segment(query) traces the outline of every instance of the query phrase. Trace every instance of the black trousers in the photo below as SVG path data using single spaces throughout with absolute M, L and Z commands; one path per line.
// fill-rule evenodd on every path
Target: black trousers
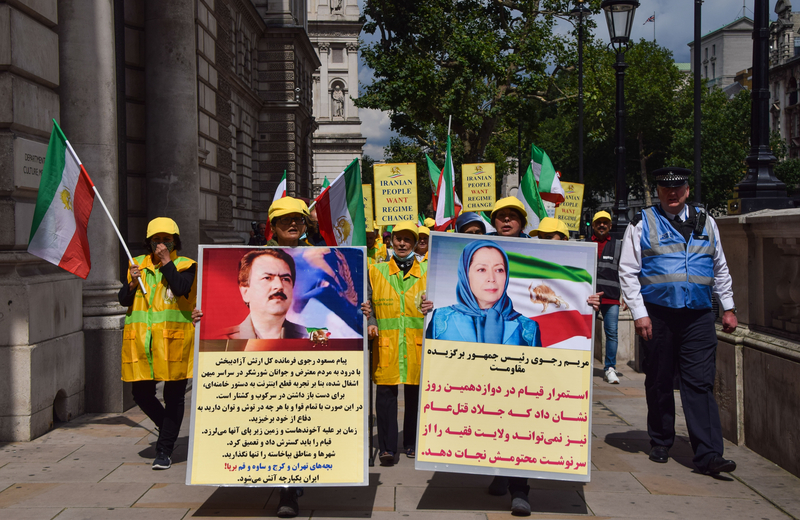
M 714 456 L 723 454 L 723 439 L 718 407 L 714 397 L 714 387 L 717 339 L 714 325 L 715 317 L 711 310 L 671 309 L 647 303 L 647 308 L 652 324 L 653 338 L 645 343 L 644 363 L 648 430 L 652 446 L 672 447 L 675 435 L 675 405 L 673 387 L 675 374 L 679 374 L 681 399 L 694 456 L 693 462 L 702 472 Z
M 164 451 L 168 456 L 172 454 L 179 432 L 184 414 L 185 396 L 188 379 L 164 382 L 163 394 L 165 406 L 156 398 L 156 381 L 137 381 L 132 383 L 132 392 L 135 402 L 140 408 L 154 423 L 159 429 L 159 435 L 156 447 L 156 451 Z
M 378 440 L 380 453 L 389 452 L 396 453 L 398 445 L 398 424 L 397 420 L 398 410 L 398 385 L 376 385 L 376 401 L 375 405 L 378 430 Z M 405 406 L 403 428 L 403 448 L 416 448 L 416 439 L 419 392 L 419 385 L 404 384 L 404 391 Z

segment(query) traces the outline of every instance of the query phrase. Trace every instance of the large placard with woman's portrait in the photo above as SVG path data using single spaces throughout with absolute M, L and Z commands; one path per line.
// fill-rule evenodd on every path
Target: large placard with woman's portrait
M 366 253 L 364 247 L 300 247 L 296 248 L 200 246 L 197 307 L 204 313 L 196 330 L 189 461 L 186 481 L 187 485 L 282 486 L 367 485 L 367 358 L 364 317 L 360 307 L 366 295 Z
M 564 480 L 589 481 L 590 467 L 592 353 L 594 314 L 586 299 L 594 293 L 597 253 L 596 244 L 490 236 L 458 235 L 433 232 L 430 240 L 427 296 L 435 306 L 426 319 L 420 392 L 416 469 Z

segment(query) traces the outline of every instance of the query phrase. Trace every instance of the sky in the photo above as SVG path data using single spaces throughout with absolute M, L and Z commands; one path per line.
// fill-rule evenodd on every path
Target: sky
M 654 23 L 643 23 L 655 13 L 655 37 L 657 42 L 672 51 L 676 62 L 690 62 L 690 56 L 688 44 L 694 38 L 694 0 L 640 0 L 640 6 L 636 12 L 631 35 L 634 42 L 642 38 L 653 40 Z M 745 15 L 752 19 L 753 15 L 754 0 L 704 0 L 702 5 L 701 28 L 703 35 L 718 29 Z M 384 156 L 383 148 L 387 145 L 391 136 L 397 135 L 390 131 L 390 122 L 387 114 L 380 111 L 360 109 L 359 114 L 362 121 L 362 135 L 367 137 L 364 154 L 381 161 Z M 604 15 L 595 15 L 596 31 L 606 43 L 609 39 L 608 31 Z M 372 82 L 372 72 L 361 60 L 359 71 L 359 80 L 362 87 Z M 770 19 L 776 19 L 774 8 L 777 0 L 769 0 Z M 376 40 L 377 35 L 361 34 L 362 40 L 368 43 Z M 565 32 L 569 30 L 566 21 L 557 30 Z M 363 0 L 359 0 L 359 8 L 363 6 Z M 800 8 L 800 1 L 795 9 Z

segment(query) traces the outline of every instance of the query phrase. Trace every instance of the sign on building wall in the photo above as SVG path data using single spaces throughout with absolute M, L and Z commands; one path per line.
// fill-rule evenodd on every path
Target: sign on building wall
M 14 172 L 14 187 L 17 188 L 38 190 L 47 149 L 47 144 L 18 137 L 13 140 L 14 162 L 13 168 Z
M 373 197 L 372 184 L 362 184 L 362 192 L 364 201 L 366 230 L 369 231 L 374 231 L 374 222 Z
M 462 165 L 462 177 L 463 211 L 491 211 L 495 202 L 495 163 L 481 163 L 479 164 L 466 164 Z
M 198 306 L 205 314 L 195 333 L 191 431 L 186 484 L 194 485 L 261 486 L 367 485 L 367 361 L 365 321 L 358 302 L 365 301 L 366 263 L 364 247 L 308 248 L 254 248 L 222 246 L 200 246 Z
M 378 225 L 392 225 L 404 221 L 417 221 L 418 213 L 416 163 L 395 163 L 391 164 L 374 164 L 374 199 L 376 220 Z
M 565 201 L 558 206 L 555 210 L 555 217 L 563 221 L 567 226 L 570 231 L 580 231 L 580 224 L 583 194 L 585 185 L 577 183 L 562 183 L 565 193 Z

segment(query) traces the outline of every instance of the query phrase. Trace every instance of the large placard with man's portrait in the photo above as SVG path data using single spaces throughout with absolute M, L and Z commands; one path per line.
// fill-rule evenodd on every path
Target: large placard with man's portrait
M 427 296 L 435 306 L 426 319 L 420 392 L 416 469 L 578 481 L 590 481 L 590 465 L 592 353 L 594 313 L 586 298 L 594 294 L 597 252 L 596 244 L 490 236 L 457 235 L 433 232 L 430 241 Z
M 186 483 L 195 485 L 284 486 L 367 485 L 367 358 L 364 317 L 360 307 L 366 295 L 366 253 L 363 247 L 252 247 L 200 246 L 197 305 L 204 313 L 196 330 L 189 460 Z

